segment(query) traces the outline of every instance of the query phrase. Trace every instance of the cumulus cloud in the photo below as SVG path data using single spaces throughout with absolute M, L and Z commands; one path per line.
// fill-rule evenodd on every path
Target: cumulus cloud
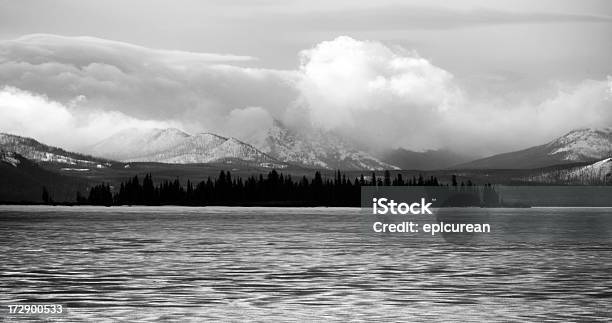
M 406 137 L 425 146 L 431 142 L 422 140 L 421 134 L 427 132 L 419 123 L 435 120 L 435 117 L 458 105 L 462 98 L 462 93 L 453 80 L 453 75 L 414 53 L 409 53 L 401 50 L 394 51 L 380 43 L 358 41 L 348 37 L 340 37 L 332 41 L 323 42 L 312 49 L 302 52 L 300 70 L 303 77 L 299 85 L 301 95 L 313 123 L 324 128 L 338 130 L 370 144 L 396 143 Z
M 425 59 L 418 57 L 415 53 L 402 56 L 381 44 L 374 42 L 361 42 L 348 37 L 340 37 L 332 41 L 322 42 L 314 48 L 301 53 L 301 64 L 300 71 L 304 74 L 300 86 L 301 92 L 309 102 L 311 111 L 316 122 L 327 127 L 332 127 L 355 121 L 352 115 L 354 112 L 383 109 L 401 102 L 409 103 L 413 106 L 428 107 L 439 109 L 446 109 L 461 95 L 452 81 L 452 75 L 446 71 L 433 65 Z
M 299 53 L 300 62 L 295 70 L 276 70 L 240 66 L 255 63 L 252 57 L 157 50 L 94 38 L 34 35 L 0 43 L 0 86 L 6 86 L 0 96 L 0 131 L 15 132 L 67 147 L 90 144 L 126 127 L 132 128 L 174 126 L 189 132 L 208 131 L 235 137 L 256 144 L 263 141 L 267 129 L 275 118 L 301 130 L 318 127 L 345 135 L 374 151 L 396 146 L 417 150 L 447 148 L 481 154 L 500 152 L 542 143 L 571 129 L 588 126 L 608 126 L 612 124 L 611 103 L 611 80 L 585 80 L 576 84 L 556 84 L 552 95 L 542 98 L 529 97 L 516 100 L 475 96 L 450 72 L 414 52 L 373 41 L 361 41 L 346 36 L 323 42 Z
M 612 107 L 606 97 L 610 81 L 587 80 L 575 85 L 556 85 L 557 89 L 552 97 L 539 101 L 525 99 L 518 102 L 506 102 L 495 99 L 476 98 L 465 92 L 450 72 L 438 67 L 415 53 L 400 49 L 392 49 L 378 42 L 359 41 L 346 37 L 340 37 L 332 41 L 323 42 L 309 50 L 302 52 L 300 71 L 303 77 L 299 84 L 301 99 L 300 103 L 315 125 L 334 130 L 356 139 L 373 149 L 383 149 L 393 146 L 416 150 L 424 150 L 434 148 L 449 148 L 477 154 L 487 154 L 539 144 L 574 128 L 589 126 L 598 127 L 612 125 Z

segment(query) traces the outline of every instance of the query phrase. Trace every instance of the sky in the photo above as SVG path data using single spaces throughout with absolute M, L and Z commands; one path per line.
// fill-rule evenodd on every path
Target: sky
M 33 136 L 42 141 L 70 148 L 85 147 L 127 127 L 177 127 L 189 132 L 210 131 L 258 143 L 274 118 L 301 132 L 316 128 L 337 132 L 372 150 L 395 147 L 417 150 L 448 148 L 483 155 L 541 144 L 574 128 L 612 126 L 612 2 L 608 1 L 356 1 L 221 0 L 217 1 L 0 1 L 0 130 Z

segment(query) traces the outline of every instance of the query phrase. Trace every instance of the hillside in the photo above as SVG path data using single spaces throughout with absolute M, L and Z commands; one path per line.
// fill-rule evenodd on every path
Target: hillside
M 35 163 L 14 152 L 0 151 L 0 202 L 20 202 L 24 201 L 37 202 L 41 202 L 42 191 L 42 187 L 45 186 L 55 201 L 74 201 L 77 190 L 84 192 L 88 185 L 88 181 L 82 178 L 67 176 L 51 171 L 47 170 Z
M 574 130 L 548 143 L 518 151 L 500 154 L 466 163 L 460 164 L 452 167 L 458 169 L 531 169 L 557 165 L 570 164 L 578 162 L 594 162 L 612 156 L 612 128 L 593 129 L 590 128 Z

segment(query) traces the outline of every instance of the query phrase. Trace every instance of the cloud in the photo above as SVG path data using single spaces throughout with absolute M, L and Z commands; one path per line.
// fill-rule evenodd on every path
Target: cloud
M 241 109 L 235 109 L 230 112 L 225 121 L 224 129 L 228 131 L 228 135 L 239 138 L 257 146 L 261 146 L 265 142 L 266 132 L 273 124 L 274 119 L 268 111 L 260 107 L 248 107 Z
M 163 120 L 171 119 L 185 120 L 191 131 L 201 129 L 223 132 L 219 127 L 220 123 L 232 110 L 253 106 L 261 106 L 272 112 L 282 111 L 295 97 L 293 83 L 296 76 L 294 72 L 241 67 L 229 64 L 244 63 L 252 58 L 229 55 L 191 53 L 150 49 L 129 44 L 88 37 L 66 37 L 50 35 L 32 35 L 9 41 L 0 42 L 0 85 L 8 85 L 34 93 L 44 94 L 54 101 L 64 104 L 81 95 L 87 97 L 89 107 L 104 110 L 114 110 L 140 119 Z
M 540 144 L 573 128 L 611 125 L 611 80 L 586 80 L 576 83 L 557 83 L 540 91 L 533 97 L 487 97 L 474 93 L 450 72 L 412 51 L 374 41 L 363 41 L 344 36 L 320 43 L 299 53 L 300 63 L 294 70 L 278 70 L 247 67 L 255 61 L 250 57 L 157 50 L 94 38 L 34 35 L 0 43 L 0 130 L 35 137 L 42 141 L 70 148 L 94 143 L 122 129 L 172 126 L 191 132 L 209 131 L 255 143 L 261 143 L 269 126 L 275 118 L 303 131 L 315 126 L 345 135 L 373 151 L 396 147 L 418 150 L 445 148 L 480 154 L 499 152 Z
M 612 101 L 608 98 L 606 93 L 609 85 L 607 80 L 585 80 L 577 84 L 554 84 L 555 91 L 549 97 L 539 100 L 527 99 L 521 102 L 507 102 L 468 100 L 458 109 L 454 110 L 443 118 L 443 128 L 453 130 L 439 133 L 438 139 L 447 143 L 451 147 L 460 147 L 466 150 L 486 155 L 511 150 L 521 149 L 545 143 L 574 129 L 586 127 L 607 127 L 612 126 Z
M 323 42 L 309 50 L 302 52 L 300 71 L 303 77 L 299 84 L 302 109 L 313 124 L 342 133 L 363 143 L 372 149 L 384 149 L 390 146 L 419 150 L 434 148 L 447 148 L 478 154 L 487 154 L 526 147 L 543 143 L 574 128 L 589 126 L 608 126 L 612 124 L 612 108 L 606 94 L 609 89 L 609 81 L 586 80 L 576 85 L 558 85 L 552 96 L 540 101 L 526 98 L 521 101 L 502 101 L 498 99 L 472 96 L 456 81 L 451 73 L 412 52 L 390 48 L 378 42 L 360 41 L 347 37 L 339 37 L 332 41 Z
M 46 97 L 11 87 L 5 87 L 0 90 L 0 131 L 35 138 L 44 143 L 72 149 L 79 148 L 88 143 L 92 143 L 119 131 L 132 128 L 141 129 L 176 127 L 181 127 L 177 122 L 144 120 L 131 117 L 116 111 L 105 111 L 93 109 L 85 109 L 81 106 L 86 104 L 86 99 L 81 96 L 71 102 L 71 106 L 67 106 Z
M 348 37 L 339 37 L 332 41 L 322 42 L 312 49 L 301 52 L 301 70 L 303 77 L 299 84 L 300 92 L 308 105 L 312 120 L 317 125 L 329 128 L 363 126 L 364 116 L 379 113 L 388 117 L 395 114 L 400 118 L 404 115 L 409 115 L 411 119 L 419 113 L 424 114 L 448 109 L 461 99 L 461 92 L 453 81 L 453 76 L 448 72 L 435 66 L 415 53 L 398 53 L 379 43 L 358 41 Z
M 261 24 L 272 26 L 282 25 L 291 30 L 304 31 L 330 31 L 341 32 L 374 31 L 450 29 L 457 28 L 522 24 L 564 23 L 570 22 L 587 23 L 612 23 L 612 17 L 605 14 L 566 13 L 550 11 L 523 11 L 477 7 L 471 7 L 465 4 L 459 4 L 460 8 L 445 7 L 453 4 L 446 3 L 442 6 L 433 6 L 426 2 L 421 5 L 383 4 L 376 6 L 367 6 L 363 7 L 345 6 L 333 9 L 328 8 L 297 12 L 263 13 L 263 18 Z M 251 16 L 242 18 L 246 21 Z

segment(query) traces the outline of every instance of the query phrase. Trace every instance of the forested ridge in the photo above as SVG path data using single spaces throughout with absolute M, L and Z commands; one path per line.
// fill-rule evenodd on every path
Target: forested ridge
M 77 203 L 95 205 L 184 205 L 191 206 L 224 205 L 249 206 L 254 205 L 285 206 L 359 206 L 361 186 L 447 186 L 476 190 L 476 186 L 469 182 L 459 184 L 453 174 L 450 184 L 442 184 L 435 176 L 405 178 L 399 173 L 392 177 L 389 171 L 384 172 L 384 176 L 376 176 L 375 172 L 368 176 L 361 176 L 351 179 L 338 170 L 333 178 L 324 178 L 317 170 L 311 180 L 305 176 L 296 178 L 273 170 L 266 175 L 251 176 L 247 178 L 235 177 L 228 171 L 221 171 L 216 178 L 208 178 L 198 183 L 188 181 L 183 184 L 178 178 L 172 181 L 164 180 L 156 184 L 149 173 L 142 178 L 135 176 L 121 183 L 117 188 L 104 183 L 92 187 L 86 197 L 77 192 Z

